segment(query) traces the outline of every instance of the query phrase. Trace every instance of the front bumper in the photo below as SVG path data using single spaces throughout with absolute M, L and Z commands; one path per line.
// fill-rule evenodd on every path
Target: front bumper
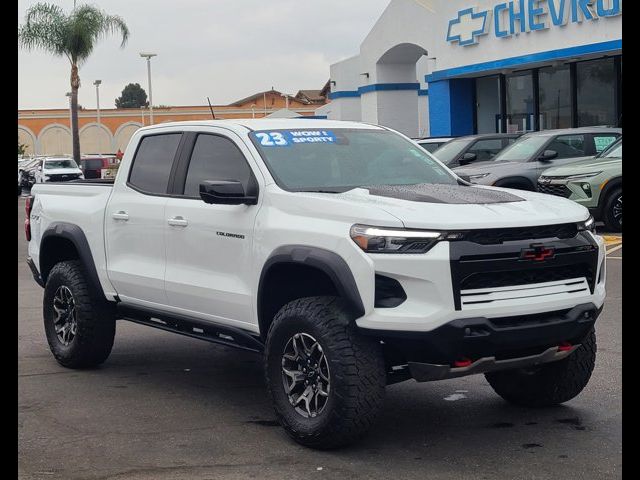
M 498 318 L 475 317 L 454 320 L 428 332 L 407 332 L 360 329 L 361 334 L 374 337 L 382 341 L 388 363 L 397 367 L 394 372 L 415 378 L 418 382 L 444 379 L 503 369 L 520 368 L 560 360 L 570 353 L 573 349 L 559 351 L 557 347 L 561 345 L 578 346 L 590 332 L 603 308 L 587 302 L 567 310 L 541 314 L 513 316 Z M 455 362 L 462 359 L 471 360 L 471 364 L 455 368 Z

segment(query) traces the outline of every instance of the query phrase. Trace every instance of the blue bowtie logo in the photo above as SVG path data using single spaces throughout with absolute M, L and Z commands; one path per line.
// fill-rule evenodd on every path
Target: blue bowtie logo
M 473 8 L 469 8 L 464 10 L 459 11 L 457 18 L 449 21 L 447 36 L 446 40 L 449 42 L 457 42 L 462 46 L 477 44 L 479 36 L 487 34 L 489 30 L 489 21 L 490 11 L 485 11 L 474 13 Z

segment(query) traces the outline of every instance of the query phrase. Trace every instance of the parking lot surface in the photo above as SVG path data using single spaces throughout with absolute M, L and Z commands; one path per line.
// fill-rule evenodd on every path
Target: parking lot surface
M 621 259 L 610 259 L 607 270 L 608 296 L 603 313 L 597 322 L 598 356 L 591 382 L 579 397 L 560 407 L 533 411 L 508 405 L 495 394 L 481 375 L 420 385 L 413 380 L 388 387 L 384 411 L 370 435 L 359 444 L 339 451 L 319 452 L 295 445 L 278 425 L 267 397 L 260 356 L 122 321 L 118 323 L 115 344 L 110 358 L 98 369 L 79 371 L 65 369 L 57 364 L 49 352 L 42 325 L 42 290 L 33 280 L 24 260 L 27 255 L 23 229 L 24 199 L 18 199 L 18 261 L 19 479 L 297 479 L 303 478 L 408 479 L 526 479 L 621 478 L 621 329 Z M 622 257 L 621 247 L 609 256 Z

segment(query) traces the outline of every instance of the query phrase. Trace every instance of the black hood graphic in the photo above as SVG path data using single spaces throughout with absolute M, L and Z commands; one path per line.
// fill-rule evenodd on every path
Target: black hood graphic
M 381 185 L 364 187 L 373 195 L 418 202 L 431 203 L 456 204 L 483 204 L 504 203 L 524 201 L 524 199 L 513 194 L 501 191 L 492 190 L 470 186 L 437 184 L 416 184 L 412 185 Z

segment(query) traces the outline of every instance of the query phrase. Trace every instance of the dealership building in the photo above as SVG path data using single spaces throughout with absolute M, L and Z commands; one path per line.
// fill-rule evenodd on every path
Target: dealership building
M 332 65 L 330 72 L 331 102 L 315 112 L 333 119 L 356 120 L 389 126 L 411 136 L 453 136 L 478 133 L 521 132 L 558 128 L 600 125 L 622 126 L 622 0 L 392 0 L 361 45 L 358 54 Z

